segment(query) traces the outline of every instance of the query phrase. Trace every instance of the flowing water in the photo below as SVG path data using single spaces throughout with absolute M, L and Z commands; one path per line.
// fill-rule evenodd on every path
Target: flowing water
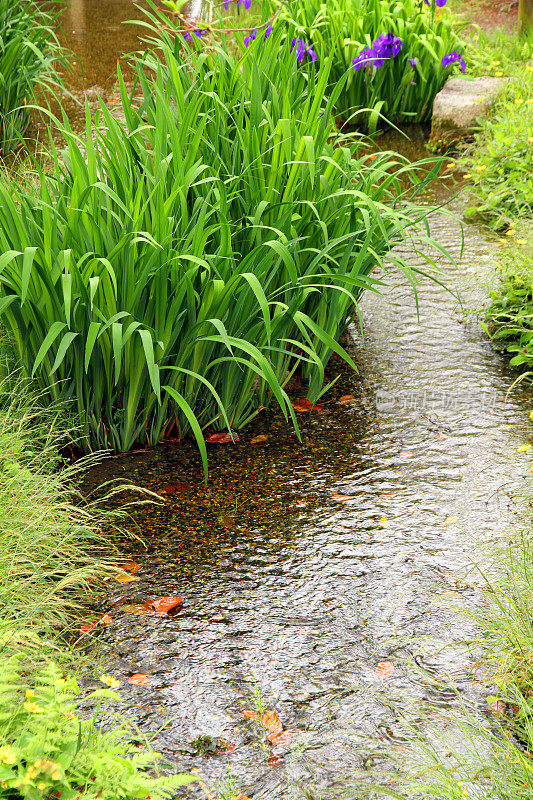
M 122 560 L 141 564 L 136 581 L 115 587 L 103 604 L 113 620 L 100 637 L 104 670 L 119 678 L 130 715 L 147 731 L 155 733 L 155 746 L 183 769 L 197 767 L 213 787 L 233 778 L 240 792 L 255 799 L 348 797 L 362 774 L 378 777 L 379 759 L 373 756 L 375 744 L 403 737 L 402 715 L 422 726 L 428 714 L 448 714 L 460 701 L 446 683 L 451 677 L 460 696 L 482 708 L 485 703 L 469 666 L 476 659 L 472 623 L 450 608 L 450 599 L 463 608 L 479 607 L 481 578 L 472 565 L 493 537 L 514 528 L 517 508 L 507 493 L 521 489 L 530 463 L 516 448 L 530 437 L 529 397 L 520 387 L 508 394 L 515 376 L 473 321 L 466 321 L 457 292 L 469 311 L 482 307 L 496 271 L 497 246 L 478 228 L 466 228 L 463 252 L 460 220 L 440 212 L 434 218 L 431 234 L 458 259 L 454 267 L 438 256 L 450 291 L 423 278 L 416 301 L 406 280 L 391 274 L 382 296 L 367 295 L 361 305 L 361 329 L 353 324 L 345 344 L 360 368 L 357 376 L 332 359 L 329 377 L 342 376 L 315 412 L 300 414 L 301 444 L 275 410 L 242 431 L 239 443 L 211 447 L 209 482 L 204 485 L 197 450 L 189 443 L 107 460 L 89 475 L 85 490 L 97 494 L 100 482 L 119 477 L 163 493 L 159 503 L 134 509 L 130 526 L 139 538 L 119 543 Z M 74 0 L 65 17 L 69 43 L 85 67 L 86 87 L 101 93 L 118 54 L 137 45 L 119 21 L 133 15 L 128 3 Z M 260 706 L 275 709 L 292 737 L 271 748 L 243 712 Z M 176 595 L 184 599 L 182 611 L 174 616 L 142 613 L 142 605 L 154 598 Z M 413 128 L 411 142 L 399 137 L 394 144 L 412 156 L 423 155 L 423 132 Z M 134 672 L 148 676 L 149 687 L 128 685 Z M 428 202 L 447 198 L 451 192 L 442 183 Z M 269 438 L 259 447 L 250 443 L 259 433 Z M 410 263 L 424 265 L 419 254 L 408 253 Z M 460 215 L 459 200 L 450 207 Z

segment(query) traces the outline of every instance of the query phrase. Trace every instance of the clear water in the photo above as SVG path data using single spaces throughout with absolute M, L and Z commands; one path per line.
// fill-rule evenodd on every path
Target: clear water
M 198 768 L 212 787 L 234 777 L 238 790 L 255 799 L 349 797 L 361 774 L 378 777 L 379 763 L 371 757 L 376 741 L 393 741 L 403 735 L 402 714 L 416 725 L 424 725 L 430 708 L 447 714 L 459 701 L 444 683 L 451 675 L 462 697 L 484 708 L 483 694 L 468 668 L 477 655 L 469 641 L 475 631 L 468 619 L 444 606 L 452 598 L 460 608 L 479 607 L 481 579 L 471 565 L 480 555 L 479 547 L 515 525 L 515 508 L 507 494 L 522 487 L 530 462 L 516 448 L 531 436 L 530 398 L 522 387 L 509 390 L 516 376 L 489 344 L 475 321 L 465 322 L 457 292 L 469 311 L 482 307 L 494 278 L 497 247 L 479 228 L 462 229 L 458 219 L 441 212 L 434 217 L 431 234 L 458 259 L 454 267 L 439 256 L 448 290 L 424 278 L 420 283 L 417 308 L 411 288 L 401 276 L 391 275 L 382 297 L 367 295 L 361 305 L 362 333 L 354 324 L 345 344 L 360 368 L 357 376 L 333 359 L 328 374 L 342 376 L 317 413 L 301 414 L 301 445 L 277 412 L 268 413 L 242 432 L 239 444 L 211 447 L 209 483 L 204 485 L 198 453 L 190 443 L 109 459 L 87 477 L 86 490 L 97 494 L 100 482 L 113 478 L 127 479 L 154 490 L 174 486 L 159 504 L 135 509 L 130 526 L 139 539 L 118 542 L 122 560 L 139 562 L 138 582 L 117 586 L 101 605 L 114 618 L 100 638 L 105 669 L 124 681 L 122 692 L 134 720 L 155 735 L 155 746 L 182 769 Z M 66 13 L 67 39 L 85 69 L 86 87 L 105 97 L 116 57 L 137 44 L 132 30 L 119 24 L 134 13 L 129 3 L 75 0 Z M 294 735 L 288 747 L 272 749 L 242 712 L 252 708 L 257 692 Z M 174 617 L 137 614 L 140 604 L 170 594 L 184 598 L 183 611 Z M 399 136 L 391 144 L 414 157 L 423 155 L 423 131 L 413 128 L 411 142 Z M 137 672 L 148 675 L 151 687 L 129 686 L 127 678 Z M 394 672 L 383 681 L 375 667 L 385 661 L 394 663 Z M 197 737 L 211 737 L 215 754 L 203 753 Z M 448 197 L 451 191 L 441 184 L 428 202 Z M 249 441 L 259 433 L 269 436 L 266 446 L 254 447 Z M 422 257 L 411 251 L 408 262 L 423 265 Z M 339 401 L 353 394 L 353 404 Z

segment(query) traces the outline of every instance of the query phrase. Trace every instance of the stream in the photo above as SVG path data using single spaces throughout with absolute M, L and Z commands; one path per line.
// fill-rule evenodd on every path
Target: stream
M 464 700 L 484 711 L 487 702 L 470 666 L 476 659 L 474 623 L 449 605 L 479 609 L 482 575 L 474 568 L 493 538 L 517 529 L 517 503 L 509 494 L 522 491 L 531 458 L 516 449 L 531 437 L 530 397 L 521 385 L 508 392 L 517 376 L 492 348 L 470 312 L 483 308 L 496 274 L 498 245 L 477 227 L 462 227 L 460 197 L 433 218 L 432 235 L 458 262 L 454 265 L 437 255 L 448 289 L 422 279 L 417 304 L 410 285 L 399 273 L 391 274 L 382 296 L 367 294 L 361 304 L 361 328 L 353 323 L 344 343 L 360 369 L 357 375 L 333 358 L 327 375 L 341 377 L 312 413 L 300 413 L 301 444 L 276 410 L 269 411 L 240 433 L 239 443 L 210 446 L 210 479 L 205 485 L 197 449 L 190 442 L 108 459 L 86 476 L 84 491 L 96 497 L 100 483 L 117 478 L 163 493 L 159 502 L 137 507 L 126 525 L 137 538 L 117 540 L 122 560 L 140 564 L 135 581 L 112 588 L 100 607 L 113 619 L 98 638 L 102 670 L 120 679 L 128 713 L 170 761 L 185 771 L 196 767 L 212 789 L 229 787 L 255 800 L 351 798 L 362 775 L 377 776 L 381 765 L 375 743 L 401 741 L 407 721 L 422 728 L 432 713 L 446 716 Z M 119 23 L 134 14 L 128 1 L 73 0 L 65 16 L 66 39 L 84 68 L 89 96 L 105 96 L 116 56 L 136 46 L 134 33 Z M 274 708 L 289 735 L 272 748 L 246 710 Z M 413 127 L 410 140 L 399 135 L 379 140 L 413 158 L 426 156 L 423 131 Z M 174 616 L 145 613 L 143 604 L 166 595 L 183 597 L 182 610 Z M 451 177 L 427 194 L 425 203 L 449 199 L 461 184 Z M 147 676 L 147 686 L 127 684 L 135 672 Z M 425 264 L 417 253 L 407 253 L 410 264 Z M 250 441 L 259 435 L 269 437 L 257 446 Z M 295 385 L 293 397 L 306 393 Z

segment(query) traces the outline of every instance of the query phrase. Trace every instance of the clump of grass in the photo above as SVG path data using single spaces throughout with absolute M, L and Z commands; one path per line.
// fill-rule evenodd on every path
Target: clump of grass
M 85 465 L 63 466 L 57 448 L 65 433 L 64 411 L 46 409 L 37 397 L 31 397 L 26 380 L 12 376 L 0 382 L 0 623 L 3 654 L 19 647 L 23 641 L 41 647 L 46 640 L 53 647 L 69 630 L 92 603 L 100 581 L 111 572 L 109 553 L 101 529 L 101 521 L 94 510 L 84 505 L 75 490 L 75 480 Z
M 0 156 L 4 156 L 16 148 L 21 142 L 29 123 L 28 107 L 36 100 L 36 87 L 41 94 L 44 87 L 58 86 L 57 64 L 62 55 L 54 30 L 59 11 L 50 5 L 38 5 L 28 0 L 0 0 Z
M 38 190 L 0 186 L 0 313 L 12 333 L 25 368 L 52 400 L 70 404 L 83 427 L 85 447 L 127 450 L 137 442 L 155 444 L 167 435 L 195 434 L 205 462 L 204 428 L 242 427 L 274 400 L 295 425 L 295 415 L 283 386 L 297 367 L 308 380 L 310 400 L 324 391 L 324 370 L 332 351 L 353 363 L 338 342 L 364 288 L 377 288 L 372 269 L 388 258 L 416 284 L 418 274 L 391 250 L 400 241 L 426 242 L 428 208 L 420 209 L 404 193 L 400 178 L 410 176 L 414 195 L 421 187 L 416 168 L 390 153 L 369 161 L 353 141 L 337 135 L 331 111 L 341 87 L 328 92 L 331 61 L 301 69 L 285 31 L 278 25 L 267 40 L 259 36 L 247 49 L 242 39 L 189 46 L 179 32 L 152 29 L 156 49 L 136 61 L 138 85 L 144 95 L 140 106 L 128 93 L 119 73 L 124 123 L 115 119 L 103 105 L 94 119 L 87 110 L 87 130 L 81 138 L 64 122 L 62 129 L 68 148 L 66 160 L 52 147 L 52 175 L 38 174 Z M 155 10 L 152 23 L 162 24 Z

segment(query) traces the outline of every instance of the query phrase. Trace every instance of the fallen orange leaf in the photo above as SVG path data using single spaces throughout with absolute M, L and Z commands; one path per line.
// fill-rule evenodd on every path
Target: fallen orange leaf
M 243 710 L 243 712 L 242 712 L 246 719 L 255 720 L 257 720 L 259 717 L 258 713 L 254 711 L 248 710 Z
M 346 503 L 352 500 L 353 498 L 352 496 L 344 494 L 334 494 L 330 496 L 332 497 L 332 499 L 338 502 Z
M 339 398 L 339 402 L 344 405 L 346 405 L 353 404 L 355 401 L 355 397 L 350 394 L 346 394 L 348 395 L 344 395 Z
M 141 567 L 141 565 L 133 561 L 130 561 L 125 563 L 120 567 L 123 569 L 129 571 L 133 574 L 135 574 Z
M 306 398 L 299 398 L 291 403 L 293 409 L 299 412 L 321 411 L 323 407 L 318 405 L 314 405 Z
M 272 710 L 266 710 L 261 717 L 261 724 L 267 729 L 269 741 L 271 736 L 275 736 L 279 734 L 284 730 L 278 714 Z
M 250 445 L 255 446 L 260 446 L 265 444 L 269 440 L 269 436 L 262 434 L 256 436 L 250 440 Z
M 100 624 L 107 625 L 111 624 L 112 622 L 112 618 L 109 614 L 105 614 L 100 620 Z
M 293 734 L 291 731 L 286 730 L 275 734 L 268 734 L 268 738 L 270 743 L 275 747 L 283 747 L 287 746 L 290 742 L 292 738 Z
M 411 451 L 406 450 L 400 452 L 400 457 L 402 460 L 406 460 L 412 458 L 415 454 Z
M 80 631 L 83 633 L 89 632 L 95 628 L 97 623 L 93 623 L 89 624 L 80 626 Z
M 173 610 L 183 605 L 183 598 L 177 597 L 164 597 L 160 599 L 152 601 L 153 609 L 158 613 L 168 613 Z
M 385 679 L 391 676 L 395 672 L 395 668 L 393 663 L 389 661 L 379 662 L 376 666 L 376 673 L 377 677 L 381 680 Z
M 147 675 L 145 675 L 140 673 L 136 673 L 128 679 L 128 683 L 134 685 L 139 685 L 148 688 L 150 685 L 150 681 Z

